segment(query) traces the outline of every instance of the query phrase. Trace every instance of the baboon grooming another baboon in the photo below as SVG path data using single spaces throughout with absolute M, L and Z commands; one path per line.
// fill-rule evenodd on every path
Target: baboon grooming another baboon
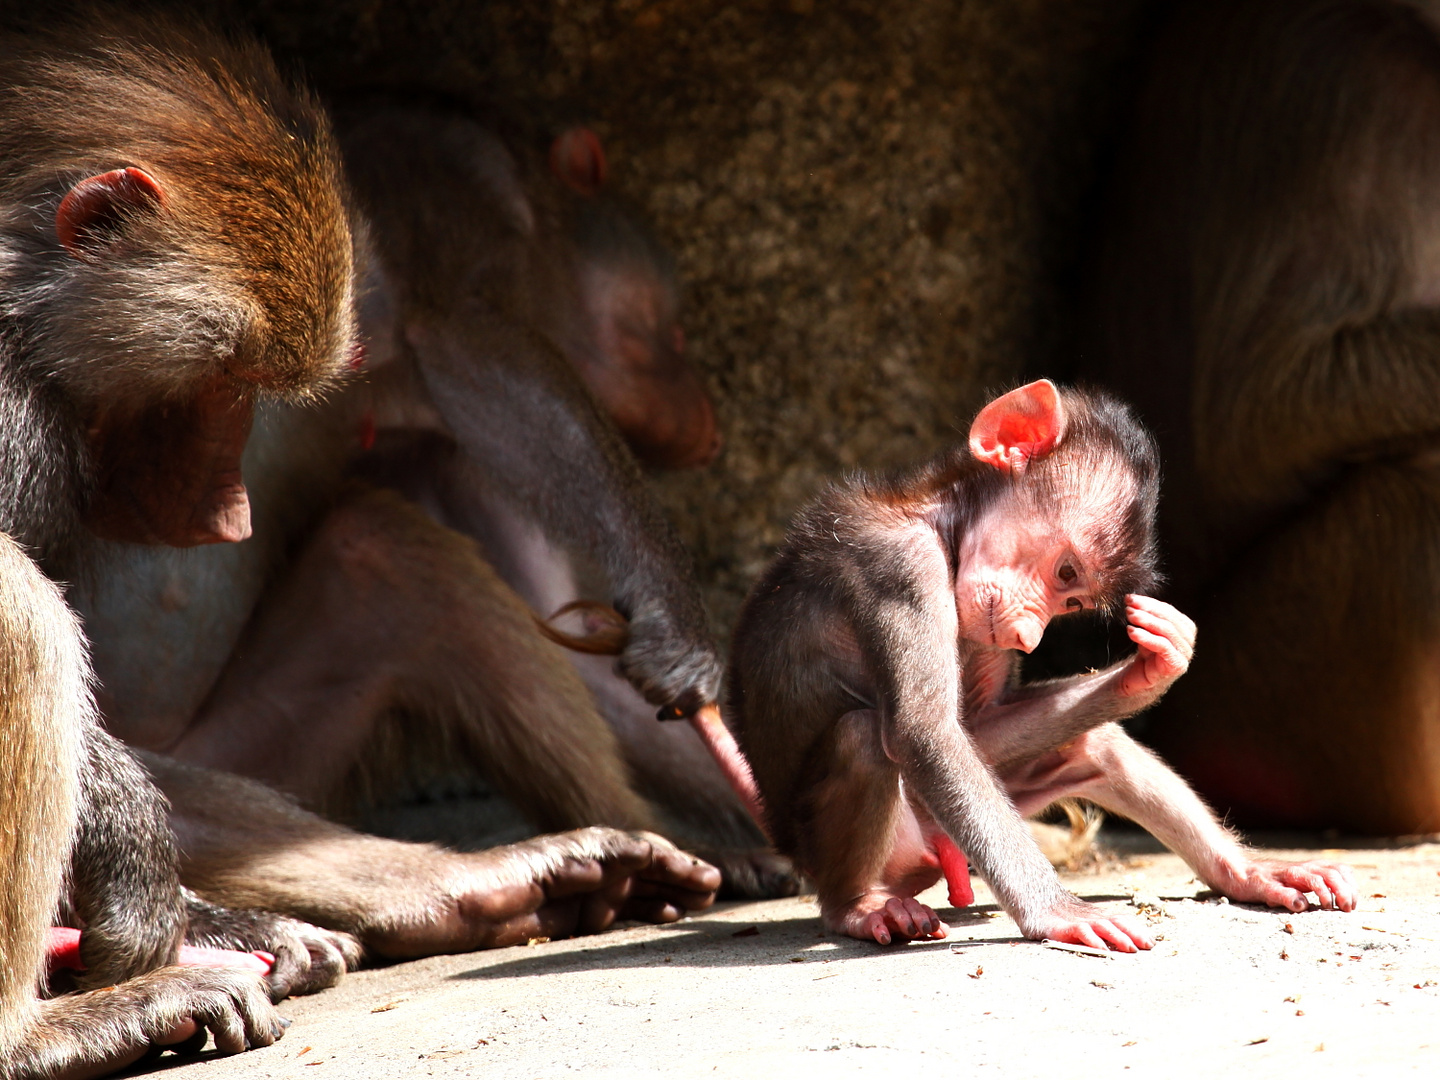
M 203 897 L 182 890 L 164 803 L 131 754 L 96 725 L 84 636 L 54 581 L 93 579 L 106 571 L 91 534 L 119 544 L 225 545 L 250 534 L 250 504 L 240 467 L 256 401 L 311 399 L 338 379 L 356 356 L 351 220 L 329 123 L 310 98 L 287 87 L 259 46 L 228 43 L 198 29 L 96 16 L 36 41 L 6 40 L 0 62 L 0 487 L 0 724 L 0 788 L 4 793 L 0 861 L 0 1077 L 92 1075 L 204 1028 L 229 1052 L 274 1041 L 282 1029 L 267 996 L 329 983 L 366 948 L 402 956 L 604 927 L 618 915 L 669 919 L 708 902 L 719 874 L 655 840 L 596 828 L 471 857 L 354 836 L 310 817 L 261 786 L 152 758 L 147 763 L 173 792 L 204 791 L 180 841 L 185 875 Z M 47 931 L 57 913 L 81 927 L 82 988 L 119 984 L 108 992 L 38 999 Z M 198 943 L 276 952 L 270 986 L 240 971 L 169 966 L 185 933 Z M 330 923 L 325 931 L 266 911 L 310 911 Z M 207 841 L 228 830 L 222 858 L 205 859 Z

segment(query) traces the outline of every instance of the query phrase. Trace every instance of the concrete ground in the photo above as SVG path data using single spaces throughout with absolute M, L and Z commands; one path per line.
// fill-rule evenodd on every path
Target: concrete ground
M 1357 912 L 1292 915 L 1219 901 L 1202 888 L 1181 861 L 1131 833 L 1101 834 L 1118 853 L 1093 869 L 1064 875 L 1070 889 L 1119 910 L 1139 910 L 1160 940 L 1151 954 L 1108 957 L 1075 954 L 1022 940 L 978 880 L 974 907 L 947 915 L 949 940 L 886 948 L 822 934 L 813 898 L 729 904 L 667 927 L 629 926 L 599 936 L 420 961 L 350 974 L 338 989 L 281 1005 L 295 1024 L 276 1046 L 234 1057 L 170 1066 L 171 1080 L 271 1077 L 298 1080 L 471 1076 L 502 1078 L 712 1077 L 751 1080 L 887 1075 L 1041 1077 L 1074 1080 L 1130 1074 L 1143 1077 L 1440 1076 L 1440 842 L 1405 841 L 1279 852 L 1280 857 L 1337 859 L 1355 867 L 1364 898 Z M 943 889 L 924 899 L 943 909 Z

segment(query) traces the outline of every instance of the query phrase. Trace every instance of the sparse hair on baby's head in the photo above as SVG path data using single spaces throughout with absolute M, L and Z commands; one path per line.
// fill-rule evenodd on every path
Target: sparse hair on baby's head
M 1065 419 L 1063 432 L 1053 451 L 1037 461 L 1026 471 L 1025 482 L 1047 506 L 1059 507 L 1065 525 L 1085 544 L 1101 607 L 1112 608 L 1128 593 L 1151 593 L 1160 581 L 1156 521 L 1160 484 L 1160 464 L 1157 444 L 1127 405 L 1105 392 L 1065 388 L 1060 390 Z

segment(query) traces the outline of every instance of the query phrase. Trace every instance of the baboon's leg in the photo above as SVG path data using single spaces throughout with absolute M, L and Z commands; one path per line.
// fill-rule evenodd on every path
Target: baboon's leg
M 530 611 L 484 562 L 471 541 L 437 524 L 412 504 L 390 492 L 363 489 L 335 510 L 264 602 L 195 724 L 169 751 L 179 760 L 240 773 L 275 785 L 318 807 L 396 787 L 411 769 L 454 769 L 457 763 L 478 769 L 541 830 L 603 824 L 624 828 L 649 826 L 651 810 L 633 790 L 616 739 L 560 649 L 537 634 Z

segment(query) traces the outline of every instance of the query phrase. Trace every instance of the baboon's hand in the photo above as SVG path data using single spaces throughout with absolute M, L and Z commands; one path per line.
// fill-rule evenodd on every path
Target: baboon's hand
M 272 999 L 277 1002 L 288 996 L 310 994 L 335 985 L 346 972 L 357 968 L 363 954 L 361 943 L 352 934 L 328 930 L 298 920 L 277 918 L 276 925 L 269 936 L 270 944 L 256 946 L 275 955 L 275 963 L 268 978 Z
M 1277 860 L 1255 860 L 1246 865 L 1237 880 L 1217 883 L 1217 887 L 1232 899 L 1243 902 L 1261 903 L 1295 912 L 1302 912 L 1313 906 L 1344 911 L 1354 910 L 1360 898 L 1352 869 L 1348 865 L 1319 861 L 1293 863 Z M 1314 904 L 1307 898 L 1311 895 L 1315 897 Z
M 199 1051 L 210 1034 L 219 1052 L 230 1053 L 266 1046 L 281 1038 L 287 1025 L 271 1005 L 267 987 L 258 975 L 235 968 L 169 967 L 161 968 L 107 989 L 63 996 L 43 1003 L 32 1029 L 24 1034 L 13 1076 L 44 1076 L 59 1080 L 72 1076 L 94 1076 L 132 1064 L 154 1046 L 172 1047 L 182 1052 Z
M 1107 914 L 1104 909 L 1066 893 L 1061 900 L 1031 924 L 1020 926 L 1026 937 L 1038 940 L 1048 939 L 1100 949 L 1132 953 L 1153 948 L 1154 940 L 1132 919 L 1126 916 Z
M 238 950 L 267 952 L 275 958 L 268 979 L 272 1000 L 278 1001 L 288 996 L 313 993 L 336 984 L 344 973 L 357 967 L 363 953 L 359 939 L 348 933 L 329 930 L 271 912 L 219 907 L 187 892 L 187 921 L 186 940 L 188 944 Z
M 1125 673 L 1118 688 L 1120 697 L 1158 699 L 1173 682 L 1186 672 L 1194 651 L 1196 628 L 1194 622 L 1170 604 L 1143 595 L 1133 594 L 1126 597 L 1127 634 L 1138 645 L 1138 651 Z
M 723 668 L 701 612 L 684 612 L 684 606 L 662 607 L 658 603 L 638 612 L 629 622 L 629 640 L 619 660 L 619 670 L 649 702 L 657 706 L 672 706 L 680 710 L 680 715 L 688 715 L 717 698 Z
M 540 838 L 471 855 L 436 852 L 448 861 L 449 874 L 438 897 L 409 896 L 409 911 L 398 911 L 362 934 L 364 945 L 381 956 L 403 958 L 511 945 L 532 940 L 598 932 L 625 918 L 667 923 L 711 904 L 720 882 L 719 870 L 679 850 L 659 836 L 595 827 Z

